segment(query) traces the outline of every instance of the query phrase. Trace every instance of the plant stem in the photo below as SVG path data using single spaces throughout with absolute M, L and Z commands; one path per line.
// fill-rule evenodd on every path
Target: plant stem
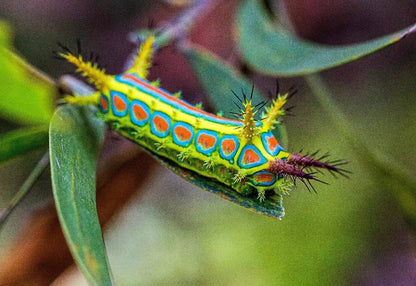
M 194 5 L 187 9 L 181 14 L 177 17 L 169 22 L 162 31 L 161 38 L 165 39 L 166 43 L 175 40 L 179 40 L 185 38 L 188 33 L 192 27 L 197 18 L 211 10 L 221 2 L 218 0 L 200 0 L 196 1 Z
M 0 211 L 0 228 L 4 226 L 4 224 L 11 213 L 15 208 L 29 192 L 42 174 L 49 164 L 49 152 L 46 152 L 42 157 L 30 174 L 26 179 L 22 186 L 19 189 L 12 199 L 4 209 Z
M 172 41 L 180 40 L 184 39 L 192 27 L 196 20 L 204 14 L 206 14 L 222 1 L 219 0 L 198 0 L 200 1 L 195 1 L 193 5 L 192 5 L 178 16 L 164 24 L 160 30 L 157 41 L 157 48 L 163 47 L 167 45 Z M 138 38 L 136 33 L 130 33 L 130 40 L 136 44 Z

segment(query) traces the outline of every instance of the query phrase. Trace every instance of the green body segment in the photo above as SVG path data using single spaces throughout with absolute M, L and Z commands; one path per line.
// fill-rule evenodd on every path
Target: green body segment
M 250 194 L 256 189 L 259 195 L 269 190 L 278 190 L 284 179 L 282 174 L 278 176 L 267 171 L 270 162 L 278 158 L 284 160 L 290 155 L 285 152 L 271 132 L 263 127 L 261 122 L 257 122 L 253 132 L 254 136 L 248 139 L 243 136 L 244 122 L 224 118 L 203 111 L 183 101 L 141 78 L 136 73 L 128 73 L 113 77 L 105 83 L 107 88 L 94 95 L 103 119 L 121 134 L 158 155 L 168 158 L 182 167 L 192 170 L 204 176 L 213 178 L 231 187 L 241 194 Z

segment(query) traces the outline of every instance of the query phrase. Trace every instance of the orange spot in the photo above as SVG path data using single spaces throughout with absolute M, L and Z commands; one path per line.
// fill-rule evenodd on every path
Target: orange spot
M 107 110 L 108 109 L 108 105 L 107 100 L 103 97 L 101 95 L 100 100 L 100 104 L 103 110 Z
M 156 126 L 157 131 L 162 133 L 167 131 L 169 128 L 169 124 L 166 120 L 159 116 L 154 116 L 153 121 L 155 128 Z
M 267 143 L 270 151 L 273 152 L 276 148 L 278 144 L 278 142 L 274 136 L 270 136 L 272 137 L 267 138 Z
M 247 149 L 244 153 L 243 160 L 244 164 L 250 164 L 255 163 L 260 161 L 260 158 L 258 154 L 251 149 Z
M 236 144 L 234 140 L 232 139 L 224 139 L 221 143 L 221 147 L 223 151 L 224 154 L 227 155 L 231 154 L 235 149 L 236 148 Z
M 133 106 L 133 112 L 137 120 L 139 120 L 139 121 L 147 119 L 148 115 L 147 113 L 140 105 L 136 104 L 134 105 Z
M 187 141 L 191 139 L 192 135 L 192 133 L 186 128 L 182 126 L 176 126 L 174 130 L 176 137 L 181 141 Z
M 266 183 L 270 183 L 274 180 L 274 176 L 273 174 L 265 173 L 261 173 L 254 176 L 256 177 L 254 178 L 257 182 Z
M 197 141 L 198 145 L 202 146 L 205 149 L 209 149 L 215 146 L 216 140 L 217 139 L 213 136 L 206 134 L 200 134 Z
M 118 96 L 114 96 L 113 98 L 114 106 L 116 107 L 117 111 L 124 111 L 126 109 L 127 105 L 125 101 L 123 100 Z

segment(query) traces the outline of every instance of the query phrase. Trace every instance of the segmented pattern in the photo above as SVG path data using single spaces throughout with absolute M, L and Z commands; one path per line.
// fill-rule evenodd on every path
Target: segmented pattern
M 67 103 L 82 105 L 96 105 L 102 119 L 121 134 L 152 152 L 171 160 L 184 168 L 192 170 L 206 177 L 213 178 L 231 187 L 241 194 L 248 195 L 256 191 L 258 199 L 263 200 L 268 192 L 283 194 L 290 190 L 293 181 L 299 179 L 309 188 L 314 189 L 310 182 L 311 180 L 320 181 L 311 173 L 306 172 L 304 168 L 319 168 L 344 175 L 347 171 L 338 168 L 344 161 L 323 162 L 310 156 L 303 156 L 299 154 L 291 154 L 285 151 L 272 132 L 280 117 L 287 111 L 283 107 L 288 97 L 292 96 L 296 91 L 280 95 L 277 85 L 276 98 L 268 108 L 260 120 L 255 120 L 255 115 L 267 102 L 262 102 L 252 105 L 254 86 L 249 97 L 242 91 L 242 98 L 234 93 L 243 108 L 236 113 L 238 120 L 224 118 L 221 113 L 215 115 L 202 110 L 201 103 L 194 106 L 180 99 L 180 92 L 172 94 L 159 87 L 159 81 L 149 82 L 146 78 L 153 54 L 154 37 L 150 36 L 144 43 L 131 68 L 124 73 L 116 76 L 107 75 L 93 63 L 84 61 L 81 55 L 75 56 L 67 48 L 60 56 L 76 66 L 78 71 L 97 87 L 97 92 L 87 96 L 69 96 L 65 98 Z

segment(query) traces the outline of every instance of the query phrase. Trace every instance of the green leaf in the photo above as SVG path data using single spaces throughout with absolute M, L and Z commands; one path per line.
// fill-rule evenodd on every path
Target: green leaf
M 95 197 L 96 163 L 104 132 L 104 123 L 93 116 L 89 109 L 66 105 L 59 108 L 54 114 L 51 120 L 50 131 L 50 154 L 53 192 L 58 213 L 62 228 L 72 254 L 77 264 L 89 282 L 94 285 L 111 285 L 111 282 L 104 244 L 97 214 Z
M 225 117 L 231 118 L 231 112 L 238 112 L 237 108 L 233 102 L 239 102 L 232 93 L 232 91 L 241 96 L 242 90 L 249 96 L 254 85 L 246 79 L 228 64 L 202 48 L 194 45 L 182 46 L 185 55 L 194 69 L 199 80 L 215 109 L 223 111 Z M 287 145 L 287 137 L 285 127 L 282 125 L 278 125 L 272 132 L 285 148 Z M 253 103 L 256 104 L 263 101 L 268 101 L 255 87 L 253 97 Z
M 0 112 L 0 116 L 11 121 L 22 124 L 48 124 L 53 111 L 54 105 L 53 105 L 55 89 L 53 81 L 12 52 L 12 48 L 10 30 L 5 22 L 0 22 Z
M 272 75 L 289 76 L 303 75 L 312 73 L 347 63 L 358 59 L 399 41 L 408 35 L 416 31 L 416 24 L 412 26 L 395 33 L 369 41 L 357 44 L 338 46 L 329 46 L 316 44 L 299 39 L 290 35 L 282 29 L 277 29 L 271 21 L 265 11 L 257 0 L 245 0 L 240 9 L 237 20 L 238 24 L 238 35 L 241 52 L 243 57 L 251 67 L 263 73 Z
M 0 163 L 20 155 L 44 146 L 47 146 L 48 142 L 48 126 L 37 126 L 39 127 L 23 128 L 19 129 L 0 134 Z
M 182 168 L 171 161 L 150 152 L 148 153 L 163 164 L 163 165 L 176 174 L 191 183 L 201 188 L 205 191 L 207 191 L 247 209 L 252 212 L 277 219 L 281 219 L 285 213 L 282 203 L 282 197 L 276 195 L 267 197 L 262 203 L 257 198 L 244 196 L 238 193 L 229 187 L 222 184 L 216 181 L 200 175 L 194 172 Z
M 0 20 L 0 45 L 7 45 L 5 44 L 11 42 L 11 31 L 9 25 L 5 22 Z

